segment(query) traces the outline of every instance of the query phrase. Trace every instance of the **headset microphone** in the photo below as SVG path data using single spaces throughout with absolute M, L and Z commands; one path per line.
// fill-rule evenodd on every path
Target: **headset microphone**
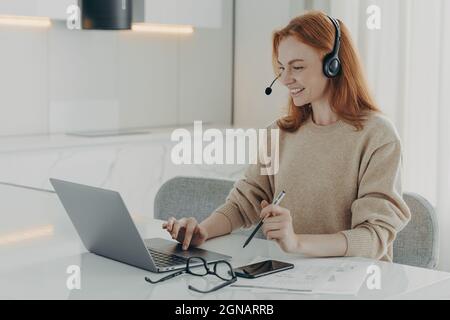
M 272 88 L 271 88 L 275 82 L 281 75 L 281 72 L 273 81 L 270 86 L 265 89 L 265 93 L 266 95 L 270 95 L 272 92 Z

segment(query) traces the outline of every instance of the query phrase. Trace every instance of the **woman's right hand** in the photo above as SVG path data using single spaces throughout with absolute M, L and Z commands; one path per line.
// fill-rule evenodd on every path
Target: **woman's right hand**
M 163 223 L 162 228 L 167 230 L 171 235 L 172 239 L 176 239 L 178 242 L 182 243 L 183 250 L 187 250 L 191 246 L 198 246 L 203 244 L 208 238 L 208 234 L 205 228 L 199 224 L 195 218 L 183 218 L 179 220 L 172 217 L 168 221 Z

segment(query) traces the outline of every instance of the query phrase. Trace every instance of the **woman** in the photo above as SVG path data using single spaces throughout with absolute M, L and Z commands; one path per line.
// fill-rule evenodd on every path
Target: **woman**
M 162 226 L 187 249 L 189 245 L 197 246 L 211 238 L 227 234 L 236 229 L 254 225 L 262 218 L 266 218 L 262 228 L 267 239 L 276 241 L 284 251 L 318 257 L 347 256 L 358 256 L 391 261 L 393 257 L 393 242 L 397 234 L 410 220 L 410 211 L 402 198 L 401 177 L 401 144 L 394 126 L 380 112 L 369 93 L 358 56 L 347 28 L 342 22 L 333 19 L 321 12 L 311 12 L 293 19 L 284 29 L 275 32 L 273 36 L 273 55 L 274 65 L 279 71 L 279 79 L 290 91 L 288 115 L 273 123 L 269 128 L 280 128 L 279 149 L 279 172 L 273 175 L 260 175 L 260 164 L 249 166 L 243 179 L 236 182 L 225 203 L 199 224 L 194 218 L 170 219 Z M 286 190 L 286 195 L 280 205 L 269 205 L 281 190 Z M 333 62 L 333 52 L 341 60 Z

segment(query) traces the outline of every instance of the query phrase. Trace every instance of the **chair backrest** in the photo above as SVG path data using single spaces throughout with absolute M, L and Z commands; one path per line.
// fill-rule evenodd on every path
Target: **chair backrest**
M 186 217 L 195 217 L 199 222 L 207 217 L 217 208 L 224 203 L 230 191 L 233 187 L 234 181 L 230 180 L 196 177 L 176 177 L 165 182 L 157 192 L 154 203 L 154 215 L 156 219 L 166 220 L 171 217 L 179 218 Z M 405 228 L 399 232 L 394 243 L 394 262 L 398 263 L 427 268 L 436 268 L 438 259 L 438 229 L 435 211 L 428 201 L 419 195 L 412 193 L 404 193 L 403 197 L 411 211 L 411 220 Z M 254 237 L 264 238 L 261 229 Z M 246 235 L 251 234 L 252 228 L 241 232 Z
M 439 249 L 438 242 L 439 237 L 437 217 L 434 209 L 428 201 L 420 195 L 413 193 L 404 193 L 403 197 L 411 212 L 411 219 L 404 229 L 397 234 L 393 249 L 394 262 L 409 265 L 426 268 L 436 268 L 438 261 L 438 253 Z
M 177 219 L 184 217 L 195 217 L 199 222 L 207 217 L 225 202 L 226 198 L 234 185 L 235 181 L 231 180 L 196 177 L 182 177 L 178 176 L 167 181 L 160 187 L 155 197 L 154 204 L 154 218 L 164 220 L 174 216 Z M 244 229 L 239 232 L 247 236 L 253 231 L 253 227 L 249 229 Z M 255 235 L 256 238 L 264 238 L 261 228 Z
M 227 196 L 234 185 L 234 181 L 230 180 L 216 179 L 197 177 L 176 177 L 169 180 L 162 185 L 155 196 L 154 207 L 154 217 L 157 219 L 166 220 L 171 217 L 178 219 L 184 217 L 195 217 L 199 222 L 207 217 L 216 209 L 225 202 Z

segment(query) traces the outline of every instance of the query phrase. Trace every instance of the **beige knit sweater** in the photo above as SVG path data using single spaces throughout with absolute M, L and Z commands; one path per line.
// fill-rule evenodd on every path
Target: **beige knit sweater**
M 227 198 L 226 202 L 213 213 L 226 215 L 230 223 L 230 231 L 242 227 L 249 227 L 258 222 L 261 209 L 260 202 L 264 199 L 270 203 L 279 192 L 285 189 L 286 195 L 280 205 L 290 210 L 292 217 L 294 231 L 298 234 L 331 234 L 340 232 L 347 238 L 347 249 L 346 256 L 358 256 L 391 261 L 393 257 L 393 242 L 397 233 L 410 221 L 410 211 L 402 197 L 401 172 L 402 161 L 400 140 L 394 127 L 388 119 L 379 113 L 372 113 L 364 124 L 363 131 L 356 131 L 353 126 L 341 120 L 326 126 L 321 126 L 314 123 L 311 118 L 293 134 L 280 129 L 279 150 L 279 171 L 273 175 L 260 175 L 260 164 L 249 165 L 245 173 L 245 178 L 237 181 Z M 267 128 L 278 128 L 275 121 Z

